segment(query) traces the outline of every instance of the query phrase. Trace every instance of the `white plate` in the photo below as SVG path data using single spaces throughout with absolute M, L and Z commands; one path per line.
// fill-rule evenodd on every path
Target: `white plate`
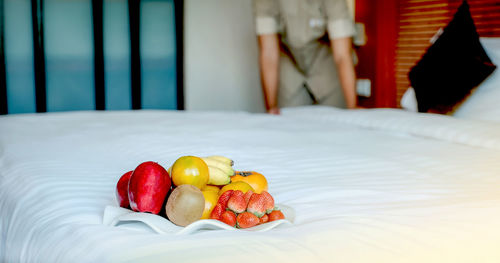
M 263 232 L 280 226 L 289 225 L 293 223 L 295 216 L 294 209 L 288 206 L 277 204 L 276 207 L 282 211 L 285 216 L 284 220 L 278 220 L 244 229 L 238 229 L 230 226 L 220 221 L 212 219 L 205 219 L 196 221 L 185 227 L 181 227 L 174 224 L 168 220 L 158 215 L 147 213 L 134 212 L 131 210 L 114 206 L 106 206 L 103 217 L 103 225 L 115 226 L 126 225 L 133 228 L 142 228 L 145 224 L 152 230 L 157 233 L 164 234 L 189 234 L 203 230 L 235 230 L 250 231 Z

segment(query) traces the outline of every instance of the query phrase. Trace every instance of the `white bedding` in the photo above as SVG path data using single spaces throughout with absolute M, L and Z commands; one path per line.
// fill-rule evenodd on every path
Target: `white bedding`
M 500 262 L 500 128 L 500 124 L 454 118 L 447 116 L 411 113 L 398 110 L 365 110 L 349 111 L 320 107 L 285 109 L 282 116 L 242 113 L 157 111 L 87 112 L 14 115 L 0 117 L 0 262 L 315 262 Z M 105 205 L 114 205 L 114 188 L 119 176 L 141 162 L 152 160 L 168 167 L 176 158 L 186 154 L 199 155 L 221 154 L 232 157 L 238 170 L 256 170 L 267 176 L 275 201 L 295 208 L 296 217 L 293 225 L 261 233 L 238 231 L 208 231 L 185 235 L 161 235 L 124 226 L 111 227 L 101 224 Z

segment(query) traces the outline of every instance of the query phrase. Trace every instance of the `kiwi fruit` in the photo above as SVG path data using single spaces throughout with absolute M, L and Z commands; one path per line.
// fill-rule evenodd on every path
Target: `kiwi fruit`
M 177 187 L 173 190 L 168 198 L 165 208 L 168 219 L 175 224 L 179 226 L 186 226 L 197 220 L 201 218 L 204 210 L 205 204 L 205 200 L 201 190 L 194 186 L 189 184 L 184 184 Z

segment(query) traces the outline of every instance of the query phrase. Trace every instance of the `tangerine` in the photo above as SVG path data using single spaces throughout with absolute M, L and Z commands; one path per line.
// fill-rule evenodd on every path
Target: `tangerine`
M 261 174 L 257 172 L 253 171 L 237 171 L 234 176 L 231 177 L 231 182 L 235 182 L 242 181 L 247 183 L 253 188 L 255 193 L 259 194 L 263 192 L 268 190 L 268 183 L 265 177 Z
M 176 160 L 171 169 L 171 175 L 174 186 L 178 186 L 184 184 L 190 184 L 195 186 L 200 189 L 203 189 L 206 185 L 208 181 L 209 177 L 208 167 L 204 161 L 201 158 L 193 156 L 183 156 Z

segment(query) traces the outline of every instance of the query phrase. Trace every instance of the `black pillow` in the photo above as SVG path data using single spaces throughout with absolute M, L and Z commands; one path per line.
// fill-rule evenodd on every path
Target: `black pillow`
M 409 73 L 409 77 L 411 84 L 415 91 L 419 112 L 426 112 L 430 110 L 434 110 L 440 112 L 445 112 L 451 110 L 453 106 L 462 100 L 469 94 L 472 89 L 478 85 L 494 71 L 496 67 L 489 58 L 485 52 L 479 40 L 479 36 L 471 16 L 468 3 L 465 0 L 458 9 L 450 23 L 444 28 L 443 32 L 435 42 L 431 45 L 418 63 L 413 67 Z

